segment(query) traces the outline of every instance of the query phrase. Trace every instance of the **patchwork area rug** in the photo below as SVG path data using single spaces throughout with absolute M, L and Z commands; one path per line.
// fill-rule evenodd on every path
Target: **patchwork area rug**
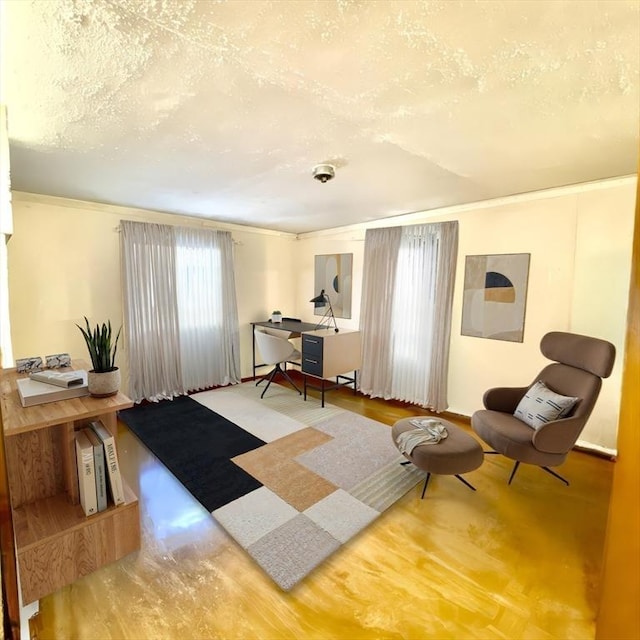
M 404 459 L 393 444 L 389 426 L 328 404 L 323 409 L 317 399 L 303 400 L 297 393 L 273 384 L 263 400 L 259 399 L 262 388 L 249 381 L 243 384 L 120 411 L 120 417 L 141 440 L 283 590 L 290 590 L 317 566 L 424 478 L 424 474 L 411 465 L 399 465 Z

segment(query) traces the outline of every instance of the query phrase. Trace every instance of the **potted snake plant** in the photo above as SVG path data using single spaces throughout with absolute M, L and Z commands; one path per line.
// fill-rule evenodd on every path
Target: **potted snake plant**
M 88 390 L 91 395 L 97 397 L 108 397 L 118 393 L 120 385 L 120 370 L 115 364 L 118 343 L 122 326 L 118 331 L 114 339 L 110 321 L 101 325 L 97 324 L 95 328 L 91 328 L 88 319 L 84 317 L 86 328 L 76 324 L 83 336 L 89 352 L 93 369 L 88 372 Z

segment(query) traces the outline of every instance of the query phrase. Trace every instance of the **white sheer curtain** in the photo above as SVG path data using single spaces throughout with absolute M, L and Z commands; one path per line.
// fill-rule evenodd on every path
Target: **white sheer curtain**
M 391 398 L 393 345 L 391 341 L 390 330 L 392 326 L 393 306 L 388 303 L 394 299 L 396 279 L 396 269 L 402 234 L 401 227 L 366 230 L 360 327 L 362 336 L 363 359 L 360 374 L 360 391 L 374 397 Z
M 192 229 L 127 221 L 121 222 L 121 248 L 126 336 L 129 358 L 129 394 L 136 401 L 144 399 L 157 401 L 207 387 L 240 382 L 239 333 L 233 269 L 233 245 L 230 233 L 206 229 Z
M 360 391 L 374 397 L 393 398 L 440 411 L 447 409 L 447 383 L 451 317 L 457 250 L 458 222 L 443 223 L 368 230 L 365 239 L 362 309 L 360 327 L 363 334 L 363 361 L 360 378 Z
M 224 385 L 240 381 L 239 330 L 233 264 L 233 244 L 230 232 L 185 228 L 177 228 L 176 233 L 176 267 L 179 333 L 183 386 L 189 390 L 201 389 L 214 385 Z

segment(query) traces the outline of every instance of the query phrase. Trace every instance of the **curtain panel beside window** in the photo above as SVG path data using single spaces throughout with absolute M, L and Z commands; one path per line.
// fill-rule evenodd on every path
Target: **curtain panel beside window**
M 363 360 L 360 375 L 360 390 L 370 396 L 405 401 L 441 412 L 447 408 L 447 384 L 451 320 L 458 242 L 458 222 L 452 222 L 366 230 L 360 330 L 363 336 Z
M 135 401 L 171 398 L 192 391 L 240 381 L 239 330 L 233 264 L 233 243 L 230 233 L 211 229 L 196 229 L 126 221 L 121 222 L 121 253 L 125 318 L 124 325 L 129 357 L 129 394 Z

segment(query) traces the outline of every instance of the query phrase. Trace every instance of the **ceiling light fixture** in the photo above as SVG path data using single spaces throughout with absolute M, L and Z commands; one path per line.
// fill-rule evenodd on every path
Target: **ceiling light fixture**
M 329 164 L 318 164 L 313 169 L 313 178 L 321 182 L 325 183 L 330 180 L 335 176 L 335 169 L 333 165 Z

